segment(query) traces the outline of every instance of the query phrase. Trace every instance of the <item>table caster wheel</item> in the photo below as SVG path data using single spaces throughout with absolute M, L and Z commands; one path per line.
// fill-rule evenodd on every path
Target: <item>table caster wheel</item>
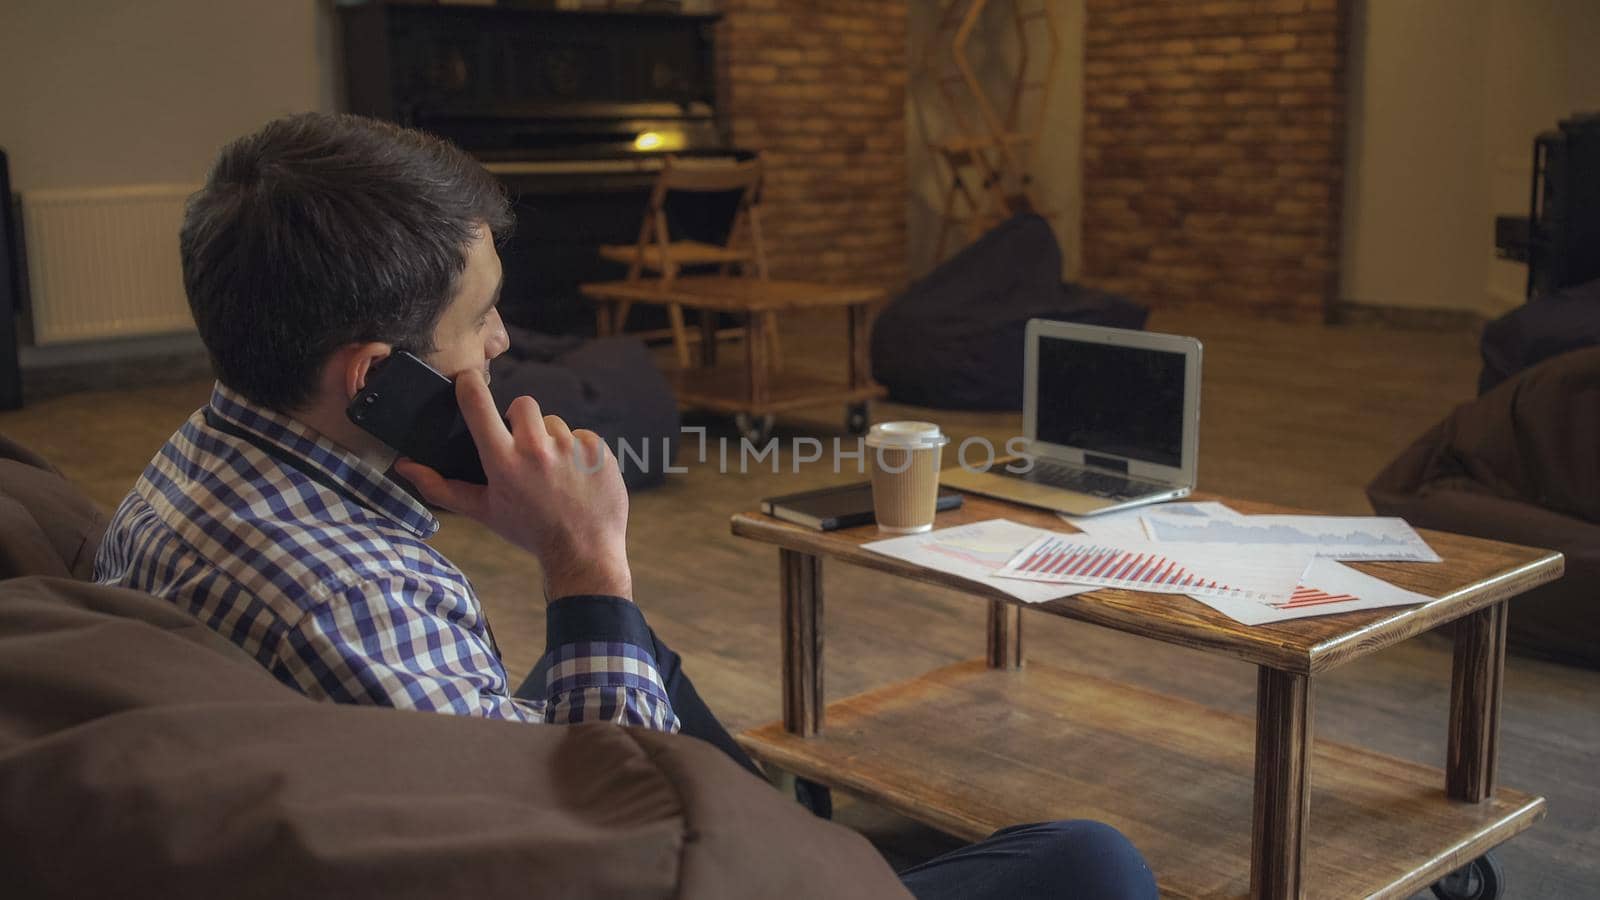
M 796 800 L 819 818 L 832 820 L 832 805 L 831 790 L 827 787 L 797 775 L 794 786 Z
M 1467 865 L 1447 875 L 1431 886 L 1432 893 L 1440 900 L 1494 900 L 1502 895 L 1504 884 L 1504 875 L 1498 863 L 1491 854 L 1485 853 Z
M 759 446 L 765 444 L 772 434 L 775 422 L 775 417 L 772 413 L 757 417 L 747 413 L 738 413 L 735 418 L 735 424 L 742 437 L 753 445 Z
M 854 436 L 862 436 L 868 433 L 870 426 L 870 420 L 868 407 L 867 403 L 858 403 L 847 406 L 845 423 L 848 433 Z

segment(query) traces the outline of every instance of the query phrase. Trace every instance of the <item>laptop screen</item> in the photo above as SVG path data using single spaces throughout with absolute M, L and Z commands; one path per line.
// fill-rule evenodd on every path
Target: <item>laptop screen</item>
M 1186 356 L 1180 353 L 1046 337 L 1039 338 L 1036 396 L 1036 440 L 1170 467 L 1181 467 L 1184 414 Z

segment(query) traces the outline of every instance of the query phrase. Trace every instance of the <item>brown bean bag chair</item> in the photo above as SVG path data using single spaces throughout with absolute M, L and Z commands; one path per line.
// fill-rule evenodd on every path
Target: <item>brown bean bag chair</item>
M 1483 365 L 1479 380 L 1479 395 L 1483 394 L 1507 379 L 1543 361 L 1564 353 L 1600 344 L 1600 279 L 1535 297 L 1485 325 L 1480 343 Z
M 99 512 L 37 458 L 7 443 L 0 447 L 0 531 L 6 567 L 0 590 L 0 895 L 9 898 L 442 898 L 604 897 L 609 898 L 872 898 L 909 896 L 889 866 L 860 835 L 813 816 L 701 740 L 603 724 L 545 726 L 315 702 L 285 687 L 240 650 L 170 603 L 143 593 L 60 577 L 93 561 Z
M 87 579 L 92 576 L 94 556 L 108 523 L 103 511 L 69 483 L 45 460 L 0 434 L 0 579 L 27 574 L 61 575 Z
M 1510 605 L 1508 644 L 1520 652 L 1600 669 L 1600 479 L 1600 347 L 1563 354 L 1525 371 L 1458 409 L 1390 463 L 1366 488 L 1369 499 L 1377 513 L 1402 517 L 1415 525 L 1557 550 L 1566 554 L 1566 573 L 1563 579 L 1520 596 Z

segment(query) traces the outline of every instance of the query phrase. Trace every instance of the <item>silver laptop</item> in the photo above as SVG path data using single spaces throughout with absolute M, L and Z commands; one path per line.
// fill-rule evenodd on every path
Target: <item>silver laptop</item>
M 1027 324 L 1024 377 L 1024 433 L 1027 448 L 1021 456 L 1001 458 L 985 472 L 952 466 L 941 472 L 941 482 L 955 488 L 1076 515 L 1097 514 L 1189 495 L 1196 484 L 1202 345 L 1194 338 L 1034 319 Z

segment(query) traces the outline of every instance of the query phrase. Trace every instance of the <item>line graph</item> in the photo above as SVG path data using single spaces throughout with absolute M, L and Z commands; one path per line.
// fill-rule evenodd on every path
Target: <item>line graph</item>
M 1151 539 L 1164 543 L 1243 544 L 1311 547 L 1319 557 L 1349 561 L 1404 561 L 1437 562 L 1441 559 L 1403 519 L 1377 517 L 1271 516 L 1248 516 L 1232 520 L 1220 519 L 1191 523 L 1168 517 L 1146 516 L 1143 521 Z

